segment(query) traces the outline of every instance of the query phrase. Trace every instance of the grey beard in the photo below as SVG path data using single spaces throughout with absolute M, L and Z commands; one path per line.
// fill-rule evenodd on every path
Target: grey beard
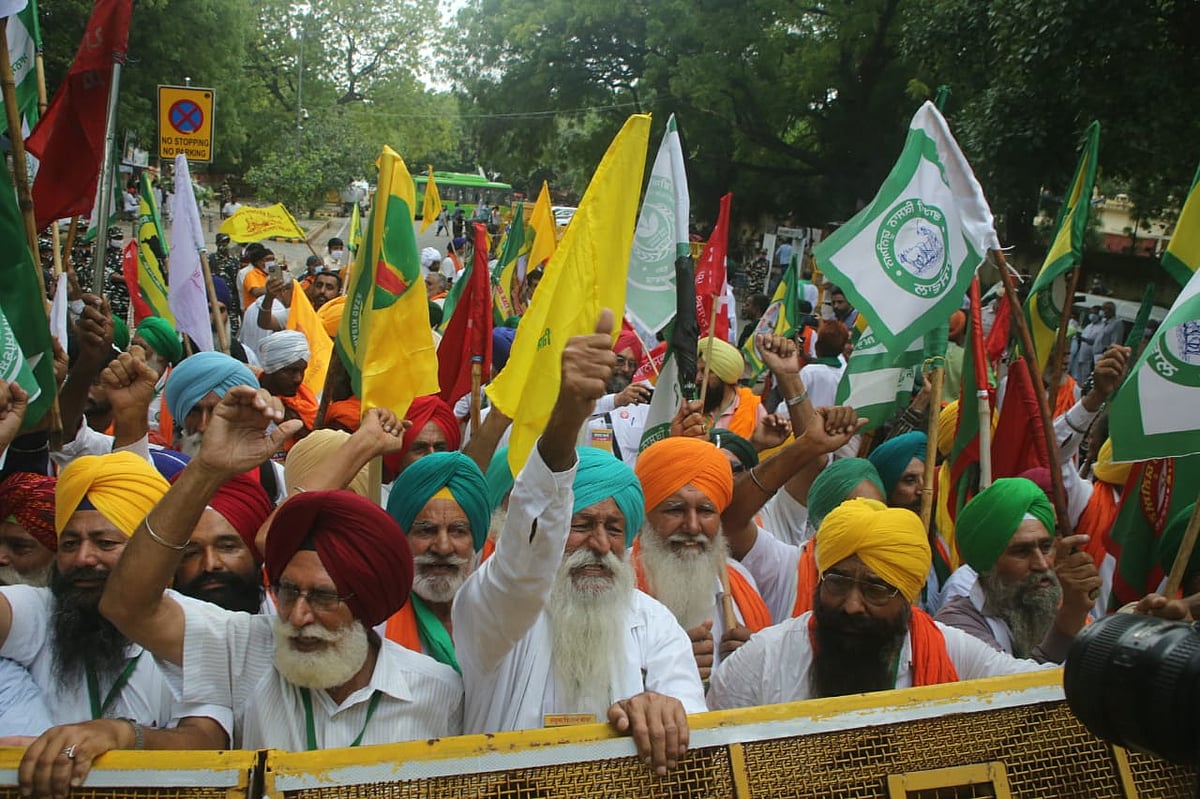
M 45 587 L 49 585 L 54 562 L 52 561 L 44 567 L 22 575 L 12 566 L 0 566 L 0 585 L 26 585 L 34 587 Z
M 184 432 L 179 435 L 177 442 L 177 449 L 190 458 L 195 458 L 199 453 L 202 442 L 203 434 L 198 432 L 194 433 L 188 433 Z
M 1005 583 L 992 571 L 979 575 L 979 581 L 985 597 L 984 612 L 1002 619 L 1007 623 L 1012 637 L 1013 655 L 1018 658 L 1029 658 L 1033 653 L 1034 647 L 1041 643 L 1052 627 L 1062 595 L 1061 587 L 1054 572 L 1032 573 L 1017 583 Z M 1037 585 L 1045 575 L 1051 579 L 1052 585 L 1048 588 L 1042 589 Z

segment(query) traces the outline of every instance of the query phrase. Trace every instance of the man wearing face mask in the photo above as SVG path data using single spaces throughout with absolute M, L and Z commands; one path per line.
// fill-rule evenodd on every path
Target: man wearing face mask
M 344 241 L 338 237 L 331 237 L 327 243 L 327 248 L 328 254 L 325 260 L 328 266 L 334 271 L 339 271 L 347 265 L 349 256 Z
M 275 253 L 263 246 L 254 251 L 251 257 L 251 267 L 242 280 L 242 307 L 248 309 L 258 297 L 265 295 L 268 273 L 276 263 Z

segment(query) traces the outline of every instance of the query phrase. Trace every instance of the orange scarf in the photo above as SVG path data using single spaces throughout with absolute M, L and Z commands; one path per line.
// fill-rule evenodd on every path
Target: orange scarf
M 404 606 L 387 620 L 385 630 L 385 638 L 396 643 L 405 648 L 415 652 L 422 652 L 422 650 L 415 613 L 411 602 L 406 602 Z
M 751 438 L 758 423 L 758 409 L 761 403 L 761 398 L 753 393 L 749 388 L 739 387 L 735 391 L 738 398 L 737 406 L 733 413 L 727 428 L 732 432 L 747 439 Z
M 909 632 L 912 643 L 912 678 L 914 687 L 957 682 L 959 677 L 946 649 L 944 637 L 929 614 L 912 605 L 909 627 Z M 816 655 L 815 629 L 816 619 L 815 614 L 810 616 L 808 624 L 811 644 Z
M 296 394 L 290 397 L 280 397 L 282 404 L 292 409 L 303 422 L 308 430 L 312 430 L 315 426 L 316 416 L 319 406 L 319 402 L 311 389 L 302 384 Z
M 1094 484 L 1091 496 L 1076 526 L 1076 533 L 1089 535 L 1090 539 L 1085 548 L 1098 569 L 1108 553 L 1103 540 L 1116 520 L 1118 513 L 1118 503 L 1114 487 L 1098 479 Z
M 795 603 L 790 617 L 795 618 L 812 609 L 813 599 L 820 577 L 815 556 L 815 542 L 811 540 L 802 544 L 798 567 L 798 578 Z
M 1056 418 L 1067 412 L 1076 403 L 1075 392 L 1077 384 L 1075 380 L 1068 375 L 1064 375 L 1056 397 L 1052 418 Z
M 753 632 L 757 632 L 771 625 L 772 621 L 769 612 L 762 598 L 739 571 L 728 565 L 726 565 L 733 602 L 741 613 L 745 626 Z M 652 596 L 654 595 L 649 589 L 640 558 L 640 537 L 635 539 L 632 548 L 632 559 L 635 569 L 638 589 Z

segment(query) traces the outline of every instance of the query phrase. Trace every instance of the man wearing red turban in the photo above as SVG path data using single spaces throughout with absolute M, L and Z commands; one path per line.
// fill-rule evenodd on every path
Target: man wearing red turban
M 461 427 L 450 405 L 436 395 L 415 397 L 406 414 L 406 419 L 412 423 L 404 438 L 404 447 L 401 452 L 384 458 L 385 481 L 392 480 L 418 459 L 432 453 L 458 450 L 461 442 Z
M 57 546 L 57 537 L 54 524 L 55 512 L 54 495 L 56 478 L 27 472 L 14 472 L 0 483 L 0 584 L 48 585 Z
M 201 515 L 222 483 L 256 467 L 299 429 L 299 420 L 284 421 L 280 403 L 264 391 L 234 387 L 222 399 L 205 434 L 201 450 L 130 540 L 124 561 L 111 577 L 101 607 L 119 628 L 159 658 L 182 667 L 182 693 L 225 704 L 233 710 L 235 747 L 298 751 L 442 737 L 462 732 L 462 681 L 452 668 L 380 638 L 372 629 L 405 604 L 412 583 L 413 561 L 403 530 L 386 512 L 366 499 L 345 490 L 300 492 L 279 506 L 266 538 L 265 568 L 279 612 L 276 618 L 232 612 L 204 603 L 182 602 L 162 593 Z M 270 423 L 278 424 L 269 436 L 264 433 Z

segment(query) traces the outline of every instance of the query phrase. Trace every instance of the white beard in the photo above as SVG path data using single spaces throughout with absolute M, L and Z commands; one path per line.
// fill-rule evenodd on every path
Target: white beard
M 198 455 L 202 442 L 203 434 L 199 432 L 191 433 L 181 432 L 177 441 L 177 446 L 178 450 L 190 458 L 194 458 Z
M 633 596 L 635 577 L 632 567 L 611 552 L 602 557 L 588 549 L 582 548 L 564 558 L 556 576 L 546 608 L 551 630 L 554 671 L 559 694 L 566 703 L 563 712 L 591 713 L 602 720 L 612 702 L 612 688 L 618 664 L 624 652 L 628 610 Z M 587 575 L 573 577 L 572 571 L 589 564 L 602 564 L 610 570 L 611 576 Z
M 670 610 L 684 629 L 689 630 L 712 618 L 716 607 L 715 581 L 726 564 L 727 544 L 721 530 L 712 541 L 702 533 L 695 536 L 679 532 L 664 540 L 647 521 L 640 532 L 641 549 L 640 556 L 650 594 Z M 675 550 L 671 546 L 672 542 L 696 542 L 700 548 Z
M 54 564 L 53 560 L 44 567 L 22 576 L 13 566 L 0 566 L 0 585 L 26 585 L 36 587 L 45 587 L 49 585 L 50 575 Z
M 312 689 L 328 689 L 344 685 L 363 667 L 369 653 L 369 641 L 365 627 L 357 620 L 334 632 L 316 623 L 299 628 L 276 616 L 275 625 L 275 668 L 289 683 Z M 316 652 L 300 652 L 291 646 L 290 639 L 295 637 L 318 638 L 330 642 L 330 646 Z
M 427 552 L 414 557 L 414 576 L 412 592 L 427 602 L 443 604 L 451 602 L 457 591 L 463 584 L 472 571 L 472 559 L 451 555 L 443 557 Z M 450 575 L 428 573 L 425 568 L 433 565 L 447 565 L 456 567 L 457 571 Z

